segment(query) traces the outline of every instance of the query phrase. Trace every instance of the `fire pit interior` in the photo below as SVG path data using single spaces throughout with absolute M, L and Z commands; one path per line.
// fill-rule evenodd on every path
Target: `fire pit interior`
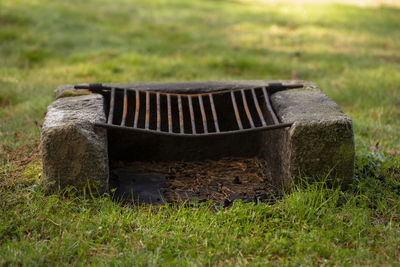
M 109 158 L 110 162 L 110 188 L 115 189 L 114 196 L 126 200 L 135 200 L 139 202 L 153 203 L 199 201 L 210 200 L 218 204 L 227 205 L 238 198 L 248 201 L 271 198 L 273 189 L 267 164 L 262 155 L 265 141 L 264 131 L 288 127 L 293 123 L 280 123 L 271 106 L 269 95 L 271 91 L 286 90 L 294 88 L 302 88 L 301 84 L 282 85 L 278 82 L 260 87 L 238 88 L 225 88 L 214 91 L 208 91 L 204 88 L 187 92 L 176 90 L 166 91 L 144 90 L 104 86 L 100 84 L 76 85 L 75 89 L 86 89 L 103 95 L 105 100 L 105 112 L 107 119 L 106 123 L 97 122 L 96 126 L 107 128 Z
M 277 191 L 271 182 L 271 177 L 268 171 L 266 161 L 259 158 L 226 158 L 219 160 L 187 161 L 157 162 L 132 162 L 128 163 L 114 162 L 111 165 L 110 187 L 116 189 L 115 196 L 118 199 L 131 200 L 139 200 L 139 202 L 161 203 L 170 202 L 177 203 L 188 202 L 203 202 L 209 200 L 219 205 L 227 206 L 237 199 L 241 199 L 246 202 L 250 201 L 267 200 L 271 199 L 276 196 Z

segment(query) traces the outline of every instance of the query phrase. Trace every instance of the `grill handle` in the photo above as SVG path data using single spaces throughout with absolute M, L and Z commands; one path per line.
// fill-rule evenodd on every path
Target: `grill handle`
M 74 85 L 74 89 L 86 89 L 90 91 L 95 93 L 99 93 L 103 91 L 104 90 L 108 90 L 112 89 L 112 88 L 108 86 L 105 86 L 101 83 L 90 83 L 87 85 Z
M 302 88 L 304 84 L 285 84 L 285 85 L 281 83 L 268 83 L 267 87 L 266 85 L 265 87 L 270 94 L 276 93 L 276 92 L 288 89 Z M 74 89 L 86 89 L 90 91 L 95 93 L 99 93 L 103 91 L 104 90 L 110 90 L 113 88 L 109 86 L 105 86 L 101 83 L 90 83 L 87 85 L 76 85 L 75 84 Z M 120 89 L 124 89 L 126 88 L 122 88 Z

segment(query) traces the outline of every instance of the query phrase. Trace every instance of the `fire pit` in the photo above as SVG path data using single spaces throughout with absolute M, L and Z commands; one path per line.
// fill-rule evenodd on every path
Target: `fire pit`
M 288 187 L 297 176 L 311 177 L 332 176 L 339 178 L 346 184 L 352 180 L 354 165 L 354 145 L 351 119 L 342 113 L 337 105 L 311 83 L 303 81 L 234 81 L 228 82 L 154 83 L 66 85 L 56 89 L 56 99 L 49 107 L 42 131 L 43 176 L 47 190 L 73 185 L 77 188 L 91 188 L 99 194 L 112 190 L 116 197 L 154 203 L 209 200 L 226 204 L 238 198 L 248 201 L 259 198 L 264 199 L 279 189 Z

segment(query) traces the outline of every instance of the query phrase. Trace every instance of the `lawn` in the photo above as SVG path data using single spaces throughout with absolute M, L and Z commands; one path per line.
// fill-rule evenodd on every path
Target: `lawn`
M 339 4 L 269 4 L 262 1 L 209 0 L 197 1 L 171 0 L 68 0 L 0 0 L 0 265 L 86 265 L 90 264 L 157 265 L 295 265 L 367 265 L 400 264 L 400 154 L 395 155 L 400 149 L 400 9 L 394 6 L 359 6 Z M 41 165 L 38 149 L 41 124 L 54 90 L 59 84 L 92 82 L 227 80 L 236 79 L 293 79 L 312 80 L 353 119 L 357 152 L 356 175 L 352 186 L 345 190 L 330 187 L 323 181 L 312 184 L 300 184 L 293 187 L 292 192 L 274 200 L 273 204 L 236 202 L 228 209 L 215 207 L 209 203 L 198 206 L 135 207 L 112 202 L 107 196 L 96 198 L 74 194 L 73 187 L 50 195 L 43 194 L 40 177 Z M 371 149 L 379 141 L 378 150 Z

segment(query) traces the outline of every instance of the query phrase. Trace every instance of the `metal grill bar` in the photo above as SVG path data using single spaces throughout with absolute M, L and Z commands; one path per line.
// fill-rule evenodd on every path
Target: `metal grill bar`
M 246 96 L 244 90 L 242 89 L 241 91 L 242 99 L 244 106 L 246 114 L 248 118 L 250 124 L 253 129 L 255 126 L 250 112 L 246 98 Z
M 149 129 L 150 113 L 150 94 L 147 90 L 146 92 L 146 106 L 145 123 L 145 129 Z
M 137 90 L 135 90 L 136 101 L 136 105 L 134 121 L 134 128 L 137 128 L 138 125 L 139 111 L 140 100 L 139 96 L 140 98 L 139 91 Z
M 260 107 L 258 100 L 256 96 L 255 90 L 253 87 L 251 90 L 252 94 L 256 109 L 262 124 L 262 126 L 266 126 L 266 123 Z
M 168 113 L 168 129 L 169 133 L 172 133 L 173 131 L 172 125 L 172 121 L 171 104 L 171 96 L 169 95 L 167 95 L 167 99 Z
M 269 125 L 264 127 L 248 128 L 244 129 L 240 131 L 236 130 L 232 131 L 210 132 L 206 134 L 202 133 L 191 134 L 171 133 L 149 129 L 147 130 L 142 128 L 124 127 L 117 125 L 111 125 L 106 123 L 96 122 L 95 121 L 94 125 L 101 127 L 117 129 L 130 131 L 134 132 L 151 133 L 156 134 L 173 136 L 192 137 L 216 136 L 229 135 L 242 133 L 246 133 L 270 130 L 279 129 L 287 127 L 291 127 L 294 123 L 282 123 L 278 125 Z
M 127 91 L 125 88 L 124 92 L 123 105 L 123 112 L 122 117 L 121 126 L 125 126 L 127 113 L 127 105 L 128 107 L 127 98 Z
M 236 100 L 234 94 L 233 90 L 232 92 L 231 90 L 231 97 L 234 110 L 235 115 L 237 123 L 237 124 L 240 130 L 243 130 L 243 126 L 241 121 L 240 116 L 237 105 Z
M 96 121 L 95 125 L 109 128 L 113 128 L 167 135 L 182 136 L 204 136 L 225 135 L 290 127 L 294 123 L 280 123 L 272 107 L 269 94 L 282 90 L 301 87 L 301 85 L 292 84 L 285 86 L 279 83 L 272 83 L 267 86 L 262 87 L 230 89 L 204 93 L 172 93 L 128 88 L 108 87 L 101 84 L 75 86 L 76 89 L 88 89 L 93 92 L 103 94 L 109 101 L 108 117 L 106 123 Z M 185 132 L 185 125 L 191 123 L 191 132 Z M 128 116 L 127 112 L 134 109 L 134 116 Z M 199 112 L 197 108 L 197 104 L 193 98 L 198 98 Z M 134 99 L 130 101 L 130 92 L 132 92 Z M 225 113 L 233 111 L 234 117 Z M 122 109 L 115 106 L 122 103 Z M 155 127 L 150 125 L 156 119 Z M 239 93 L 242 102 L 238 102 Z M 267 115 L 273 122 L 267 121 Z M 163 123 L 163 116 L 168 120 Z M 261 101 L 265 101 L 265 105 L 261 105 Z M 204 130 L 199 130 L 201 124 Z M 162 109 L 165 102 L 167 107 Z M 242 119 L 247 121 L 244 125 Z
M 178 95 L 178 103 L 179 117 L 180 133 L 184 133 L 184 122 L 183 115 L 182 100 L 181 95 Z
M 109 124 L 112 124 L 113 120 L 114 109 L 115 103 L 115 93 L 116 89 L 114 88 L 111 89 L 110 107 L 109 111 L 108 120 L 107 120 Z
M 156 93 L 156 100 L 157 104 L 156 102 L 157 108 L 157 131 L 160 131 L 161 129 L 161 122 L 160 107 L 160 93 Z
M 193 107 L 192 102 L 192 97 L 190 94 L 188 97 L 188 101 L 190 114 L 192 130 L 192 134 L 196 134 L 197 133 L 196 131 L 196 127 L 195 123 Z
M 209 96 L 212 112 L 214 123 L 216 131 L 216 132 L 220 132 L 218 121 L 217 115 L 214 102 L 213 95 L 211 94 L 209 94 Z
M 279 124 L 279 121 L 274 112 L 271 105 L 269 98 L 268 93 L 265 87 L 262 88 L 263 93 L 267 108 L 272 117 L 273 120 L 275 125 Z
M 199 100 L 200 108 L 202 117 L 204 133 L 208 133 L 207 120 L 206 116 L 205 111 L 202 95 L 201 94 L 198 98 Z

